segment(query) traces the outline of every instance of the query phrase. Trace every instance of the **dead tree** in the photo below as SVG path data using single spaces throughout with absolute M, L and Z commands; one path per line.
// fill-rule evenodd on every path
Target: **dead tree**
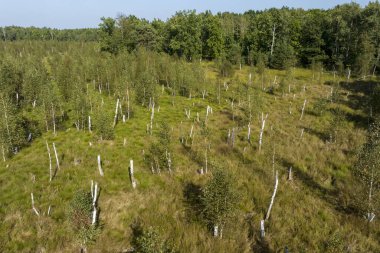
M 32 192 L 31 195 L 31 199 L 32 205 L 32 209 L 38 217 L 39 216 L 40 216 L 39 212 L 38 211 L 35 207 L 34 202 L 34 196 Z
M 302 120 L 304 113 L 305 108 L 307 101 L 305 98 L 301 112 L 300 120 Z
M 260 223 L 260 233 L 262 240 L 265 236 L 265 223 L 264 225 L 265 221 L 263 220 L 261 220 Z
M 92 203 L 93 207 L 92 220 L 92 225 L 96 225 L 97 218 L 97 201 L 100 188 L 98 188 L 98 185 L 96 181 L 94 185 L 92 180 L 91 182 L 91 191 L 93 199 Z M 94 188 L 92 187 L 94 186 Z
M 265 125 L 266 120 L 268 116 L 268 114 L 266 114 L 265 118 L 263 113 L 262 112 L 261 119 L 261 126 L 259 138 L 259 151 L 261 151 L 262 143 L 263 136 Z
M 116 125 L 118 116 L 118 112 L 120 100 L 118 99 L 117 98 L 115 113 L 113 127 L 113 129 Z
M 185 107 L 185 114 L 188 120 L 189 119 L 190 119 L 191 114 L 191 110 L 190 109 L 186 109 Z
M 194 124 L 192 124 L 189 136 L 191 138 L 193 138 L 193 134 Z
M 89 132 L 92 132 L 91 118 L 91 116 L 88 116 L 88 128 Z
M 51 154 L 49 146 L 47 141 L 46 140 L 46 145 L 48 153 L 49 161 L 49 182 L 51 182 L 53 177 L 52 162 Z
M 155 104 L 153 101 L 151 110 L 150 125 L 150 135 L 152 135 L 153 124 L 154 114 L 154 108 Z
M 101 162 L 101 158 L 99 154 L 97 157 L 98 169 L 101 177 L 102 176 L 103 178 L 104 174 L 104 173 L 102 169 Z
M 268 220 L 270 216 L 271 211 L 274 201 L 277 191 L 278 187 L 278 171 L 276 171 L 275 180 L 275 182 L 273 194 L 271 198 L 271 201 L 266 215 L 265 220 Z
M 129 171 L 130 178 L 133 189 L 135 189 L 137 184 L 136 183 L 134 176 L 134 173 L 133 160 L 130 160 L 130 164 Z
M 58 170 L 60 170 L 60 166 L 59 161 L 57 150 L 54 142 L 53 144 L 53 148 L 56 160 L 56 165 Z
M 209 115 L 210 114 L 214 113 L 213 112 L 212 107 L 211 108 L 208 104 L 206 110 L 206 116 L 205 121 L 206 123 Z
M 292 167 L 291 165 L 288 170 L 288 181 L 292 181 L 293 180 Z

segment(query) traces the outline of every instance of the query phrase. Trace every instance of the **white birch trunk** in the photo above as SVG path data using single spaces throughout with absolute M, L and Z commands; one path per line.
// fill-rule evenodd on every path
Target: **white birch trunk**
M 120 101 L 121 100 L 117 99 L 115 111 L 114 121 L 113 125 L 113 129 L 116 125 L 118 116 L 118 110 Z
M 288 172 L 288 180 L 291 181 L 293 180 L 292 167 L 293 166 L 290 166 Z
M 41 216 L 40 215 L 38 211 L 35 207 L 34 202 L 34 197 L 33 193 L 31 193 L 31 197 L 32 207 L 33 210 L 37 216 Z
M 194 124 L 192 124 L 189 137 L 192 138 L 193 136 L 193 132 Z
M 95 181 L 91 180 L 91 197 L 94 198 L 94 182 Z
M 95 225 L 96 224 L 97 216 L 97 210 L 95 206 L 93 208 L 92 221 L 92 225 Z
M 271 57 L 273 55 L 275 40 L 275 36 L 276 26 L 274 23 L 272 31 L 272 41 L 271 46 L 270 53 Z
M 274 201 L 277 191 L 278 187 L 278 171 L 276 171 L 275 180 L 275 182 L 273 194 L 271 198 L 271 200 L 266 216 L 265 220 L 268 220 L 270 216 L 271 211 Z
M 134 177 L 134 173 L 133 160 L 130 160 L 130 165 L 129 170 L 130 178 L 133 189 L 137 188 L 136 187 L 136 182 Z
M 53 177 L 52 162 L 51 154 L 49 146 L 47 141 L 46 140 L 46 145 L 48 153 L 49 161 L 49 182 L 51 182 Z
M 264 238 L 265 236 L 265 223 L 264 225 L 265 221 L 263 220 L 261 220 L 260 223 L 260 230 L 261 238 Z
M 101 158 L 99 154 L 97 157 L 98 169 L 101 177 L 102 176 L 103 178 L 104 174 L 104 173 L 102 169 L 101 162 Z
M 304 113 L 305 108 L 307 101 L 305 98 L 303 105 L 301 113 L 300 120 L 302 120 Z
M 268 114 L 266 114 L 265 118 L 263 113 L 262 112 L 261 119 L 261 126 L 259 138 L 259 151 L 261 151 L 262 144 L 263 134 L 265 126 L 265 123 L 268 116 Z
M 213 229 L 213 235 L 214 237 L 218 237 L 219 235 L 219 228 L 216 224 Z
M 57 150 L 54 142 L 53 144 L 53 149 L 55 154 L 56 162 L 56 163 L 58 170 L 60 170 L 60 166 L 59 161 Z
M 151 112 L 150 125 L 150 135 L 152 135 L 153 124 L 154 114 L 154 107 L 155 105 L 153 101 Z
M 99 194 L 98 185 L 96 181 L 95 184 L 93 192 L 93 206 L 96 206 L 97 204 L 98 192 Z
M 88 129 L 91 134 L 92 131 L 91 117 L 91 116 L 88 116 Z

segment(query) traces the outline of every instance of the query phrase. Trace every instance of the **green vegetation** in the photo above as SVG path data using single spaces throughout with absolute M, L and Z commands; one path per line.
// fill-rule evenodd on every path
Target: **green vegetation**
M 197 14 L 192 11 L 179 12 L 166 22 L 140 20 L 134 16 L 102 19 L 100 42 L 10 40 L 0 41 L 0 239 L 0 252 L 73 252 L 86 249 L 90 252 L 280 252 L 287 249 L 291 252 L 380 252 L 379 201 L 380 178 L 379 157 L 380 83 L 377 73 L 376 11 L 380 5 L 375 2 L 362 9 L 356 4 L 341 5 L 331 10 L 304 10 L 274 9 L 241 15 L 226 13 L 214 15 L 208 12 Z M 273 190 L 278 174 L 278 186 L 269 218 L 265 220 Z M 276 38 L 272 50 L 270 44 L 275 23 Z M 265 236 L 259 225 L 263 219 L 265 227 Z M 352 20 L 361 20 L 357 25 L 349 26 Z M 361 45 L 355 52 L 352 45 Z

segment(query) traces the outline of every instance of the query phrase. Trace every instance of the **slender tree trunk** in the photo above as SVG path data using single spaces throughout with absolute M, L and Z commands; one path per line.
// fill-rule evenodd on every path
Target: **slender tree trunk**
M 272 31 L 272 40 L 270 53 L 271 57 L 273 55 L 275 40 L 275 36 L 276 26 L 274 23 Z
M 151 112 L 150 125 L 150 135 L 152 135 L 153 124 L 154 114 L 154 106 L 155 106 L 153 101 Z
M 53 133 L 55 137 L 56 135 L 56 127 L 55 112 L 53 103 L 51 104 L 52 112 L 53 127 Z
M 55 143 L 53 143 L 53 148 L 55 155 L 57 165 L 58 171 L 60 168 L 59 160 L 56 148 Z
M 129 94 L 129 90 L 127 87 L 127 118 L 129 121 L 130 117 L 130 99 Z
M 259 152 L 261 151 L 262 143 L 263 136 L 265 125 L 266 120 L 268 116 L 268 114 L 266 114 L 265 118 L 263 113 L 262 112 L 261 121 L 261 126 L 259 138 Z
M 133 160 L 130 160 L 130 165 L 129 170 L 130 178 L 133 189 L 137 188 L 136 187 L 136 182 L 134 177 L 134 173 Z
M 48 153 L 49 161 L 49 181 L 51 182 L 53 177 L 52 162 L 51 154 L 49 146 L 47 141 L 46 140 L 46 145 Z
M 39 216 L 40 216 L 39 212 L 38 211 L 35 207 L 34 202 L 34 196 L 32 192 L 31 195 L 31 199 L 32 205 L 32 209 L 38 217 Z
M 103 178 L 104 174 L 104 173 L 102 169 L 101 162 L 101 158 L 99 154 L 97 157 L 98 169 L 101 177 L 102 176 Z
M 88 129 L 91 134 L 92 131 L 91 117 L 91 116 L 88 116 Z
M 114 119 L 113 128 L 115 128 L 117 122 L 118 114 L 119 103 L 120 101 L 118 98 L 117 101 L 116 106 Z
M 292 166 L 290 166 L 288 172 L 288 180 L 291 181 L 293 180 L 292 170 Z
M 307 101 L 305 98 L 303 105 L 301 113 L 300 120 L 302 120 L 304 113 L 305 108 Z
M 262 220 L 260 222 L 260 233 L 262 240 L 265 236 L 265 222 L 266 221 Z
M 270 216 L 271 211 L 274 201 L 277 191 L 278 187 L 278 171 L 276 171 L 275 180 L 274 190 L 273 193 L 269 207 L 266 215 L 265 220 L 268 220 Z

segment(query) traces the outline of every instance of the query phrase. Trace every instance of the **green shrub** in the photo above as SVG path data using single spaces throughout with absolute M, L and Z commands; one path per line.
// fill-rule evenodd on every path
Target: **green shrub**
M 145 230 L 139 222 L 132 225 L 133 235 L 132 244 L 134 248 L 134 252 L 141 253 L 172 253 L 177 252 L 173 245 L 170 241 L 164 240 L 160 237 L 158 230 L 152 227 L 148 227 Z

